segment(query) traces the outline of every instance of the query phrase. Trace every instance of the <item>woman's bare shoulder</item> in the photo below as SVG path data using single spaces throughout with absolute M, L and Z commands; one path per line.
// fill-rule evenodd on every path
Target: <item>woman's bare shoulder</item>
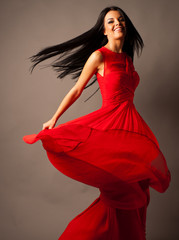
M 98 50 L 95 50 L 90 56 L 90 58 L 94 60 L 94 61 L 99 63 L 103 62 L 103 57 L 102 53 Z

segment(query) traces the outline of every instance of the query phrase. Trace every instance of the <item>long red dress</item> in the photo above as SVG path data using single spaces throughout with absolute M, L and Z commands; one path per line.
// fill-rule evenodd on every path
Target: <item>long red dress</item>
M 105 47 L 96 50 L 101 52 L 104 62 L 104 76 L 96 73 L 103 101 L 100 109 L 86 115 L 59 125 L 51 129 L 46 129 L 41 131 L 37 134 L 29 135 L 23 137 L 24 141 L 31 144 L 41 140 L 50 161 L 58 170 L 69 177 L 86 184 L 99 188 L 100 192 L 100 196 L 84 211 L 72 220 L 58 240 L 142 240 L 146 239 L 146 212 L 150 199 L 149 186 L 160 192 L 164 192 L 168 188 L 171 177 L 165 158 L 160 150 L 159 143 L 149 127 L 137 111 L 133 103 L 134 93 L 140 81 L 139 77 L 133 66 L 132 60 L 125 52 L 121 53 L 115 53 Z

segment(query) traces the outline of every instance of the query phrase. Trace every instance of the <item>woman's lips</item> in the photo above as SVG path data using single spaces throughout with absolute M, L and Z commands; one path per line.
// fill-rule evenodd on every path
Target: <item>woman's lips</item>
M 115 31 L 123 31 L 123 28 L 121 27 L 119 27 L 114 30 Z

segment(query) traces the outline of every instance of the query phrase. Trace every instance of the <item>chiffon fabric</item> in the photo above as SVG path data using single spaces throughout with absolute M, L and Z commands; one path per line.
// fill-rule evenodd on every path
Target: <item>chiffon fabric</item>
M 135 91 L 140 81 L 139 74 L 135 71 L 132 60 L 125 52 L 121 53 L 116 53 L 103 46 L 95 51 L 100 51 L 103 57 L 104 65 L 104 71 L 103 76 L 96 72 L 96 74 L 102 97 L 102 104 L 101 108 L 84 116 L 80 117 L 59 125 L 51 129 L 42 130 L 37 134 L 27 135 L 22 138 L 26 143 L 33 144 L 40 139 L 50 161 L 54 167 L 67 176 L 71 178 L 99 189 L 100 193 L 99 197 L 85 210 L 71 221 L 58 240 L 142 240 L 146 239 L 146 217 L 147 207 L 150 201 L 150 197 L 149 186 L 161 193 L 166 191 L 169 186 L 171 178 L 170 172 L 167 166 L 166 160 L 160 149 L 158 141 L 151 130 L 136 109 L 133 100 Z

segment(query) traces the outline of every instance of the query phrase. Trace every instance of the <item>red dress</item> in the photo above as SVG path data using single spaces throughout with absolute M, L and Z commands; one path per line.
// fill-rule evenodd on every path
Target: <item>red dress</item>
M 103 101 L 100 109 L 86 115 L 59 125 L 51 129 L 46 129 L 41 131 L 37 134 L 29 135 L 23 137 L 24 141 L 31 144 L 41 140 L 50 161 L 58 170 L 69 177 L 86 184 L 99 188 L 100 192 L 100 196 L 84 211 L 71 221 L 58 240 L 145 240 L 146 210 L 150 200 L 149 186 L 160 192 L 164 192 L 168 188 L 171 177 L 165 158 L 160 150 L 159 143 L 149 127 L 137 111 L 133 103 L 134 93 L 140 81 L 139 77 L 133 66 L 132 59 L 125 53 L 116 53 L 102 46 L 99 50 L 103 56 L 104 64 L 104 76 L 96 73 Z

